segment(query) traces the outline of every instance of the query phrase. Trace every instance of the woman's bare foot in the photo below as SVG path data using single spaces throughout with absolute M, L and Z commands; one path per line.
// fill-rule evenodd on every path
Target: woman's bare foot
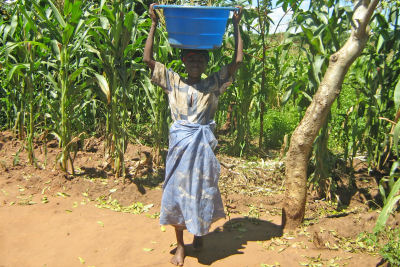
M 175 226 L 175 230 L 177 242 L 177 247 L 175 253 L 175 255 L 171 258 L 170 262 L 175 265 L 178 266 L 183 266 L 184 262 L 185 254 L 184 244 L 183 235 L 183 228 L 181 227 Z
M 185 253 L 184 246 L 183 246 L 179 244 L 178 245 L 176 249 L 175 255 L 172 257 L 170 262 L 175 265 L 178 266 L 183 266 L 184 264 Z
M 194 244 L 192 244 L 195 251 L 200 251 L 202 249 L 203 245 L 203 240 L 202 236 L 194 236 L 193 243 Z

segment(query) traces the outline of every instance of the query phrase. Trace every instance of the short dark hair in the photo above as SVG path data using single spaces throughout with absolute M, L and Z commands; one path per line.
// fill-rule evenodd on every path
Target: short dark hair
M 191 53 L 203 55 L 206 59 L 207 63 L 209 60 L 209 54 L 207 50 L 203 50 L 187 49 L 182 49 L 181 52 L 181 60 L 184 61 L 185 56 Z

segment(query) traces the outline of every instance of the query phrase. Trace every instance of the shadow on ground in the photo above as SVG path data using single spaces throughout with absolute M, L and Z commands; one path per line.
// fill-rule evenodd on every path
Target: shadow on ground
M 206 265 L 210 265 L 215 262 L 233 255 L 245 253 L 240 249 L 244 249 L 249 241 L 264 241 L 269 240 L 274 237 L 278 237 L 282 236 L 282 231 L 281 226 L 267 221 L 255 219 L 251 219 L 244 217 L 246 218 L 236 218 L 231 220 L 204 237 L 204 248 L 199 252 L 194 251 L 191 245 L 187 245 L 185 248 L 187 256 L 197 258 L 199 263 Z
M 108 178 L 108 175 L 106 171 L 105 170 L 92 167 L 81 167 L 82 172 L 78 174 L 75 175 L 78 176 L 86 176 L 91 179 L 97 178 L 101 178 L 105 179 Z

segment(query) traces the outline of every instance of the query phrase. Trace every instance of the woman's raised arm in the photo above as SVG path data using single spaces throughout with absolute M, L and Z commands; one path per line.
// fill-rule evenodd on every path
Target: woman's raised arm
M 242 62 L 243 60 L 243 44 L 240 32 L 239 25 L 240 20 L 242 15 L 242 7 L 238 6 L 239 10 L 234 12 L 232 19 L 233 20 L 234 32 L 235 46 L 235 50 L 234 55 L 232 61 L 228 66 L 228 71 L 230 76 L 233 76 Z
M 155 61 L 153 58 L 153 50 L 154 36 L 158 21 L 158 18 L 156 12 L 155 12 L 153 7 L 156 3 L 152 3 L 149 8 L 149 12 L 152 22 L 148 37 L 146 41 L 144 51 L 143 60 L 149 67 L 153 72 L 155 65 Z

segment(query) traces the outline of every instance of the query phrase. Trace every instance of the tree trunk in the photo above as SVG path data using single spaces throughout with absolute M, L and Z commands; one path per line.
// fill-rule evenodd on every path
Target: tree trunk
M 285 199 L 282 210 L 282 224 L 285 229 L 293 229 L 300 225 L 304 219 L 307 190 L 307 168 L 313 143 L 317 135 L 324 123 L 334 101 L 340 93 L 344 78 L 350 66 L 361 53 L 365 46 L 369 36 L 367 29 L 370 19 L 379 1 L 380 0 L 367 1 L 369 0 L 359 0 L 354 3 L 354 10 L 352 30 L 350 37 L 341 49 L 330 57 L 329 66 L 319 87 L 315 95 L 302 120 L 293 133 L 291 138 L 290 145 L 286 160 L 286 186 Z
M 64 11 L 64 2 L 66 1 L 62 0 L 56 0 L 55 3 L 55 4 L 57 7 L 57 9 L 62 13 L 60 14 L 64 14 L 63 9 Z
M 233 101 L 229 103 L 227 111 L 226 121 L 219 131 L 219 133 L 220 133 L 224 135 L 229 134 L 232 130 L 232 122 L 233 120 L 233 125 L 235 129 L 237 126 L 237 122 L 236 117 L 233 116 L 233 107 L 237 104 Z
M 265 90 L 265 72 L 266 50 L 265 39 L 266 23 L 265 21 L 266 17 L 266 13 L 262 14 L 260 11 L 260 1 L 258 0 L 257 2 L 257 6 L 258 16 L 260 28 L 260 32 L 262 44 L 262 75 L 260 93 L 260 121 L 259 142 L 259 148 L 262 149 L 263 147 L 264 124 L 264 118 L 265 106 L 267 92 L 266 94 Z

